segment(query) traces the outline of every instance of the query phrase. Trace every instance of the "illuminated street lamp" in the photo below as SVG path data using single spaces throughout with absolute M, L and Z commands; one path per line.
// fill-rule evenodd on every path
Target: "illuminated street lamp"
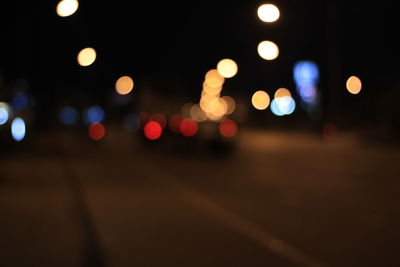
M 95 49 L 91 48 L 92 47 L 89 47 L 82 49 L 78 54 L 77 58 L 78 64 L 85 67 L 91 65 L 96 59 L 96 53 Z
M 69 16 L 73 14 L 77 11 L 79 4 L 77 0 L 63 0 L 59 2 L 56 8 L 56 10 L 57 14 L 61 17 L 65 17 Z
M 263 4 L 258 8 L 257 13 L 258 17 L 264 22 L 272 23 L 278 20 L 280 16 L 280 12 L 278 8 L 275 5 L 271 4 Z
M 279 54 L 279 49 L 277 45 L 273 42 L 269 41 L 263 41 L 261 42 L 260 42 L 257 49 L 260 56 L 262 58 L 266 60 L 273 60 L 277 58 Z

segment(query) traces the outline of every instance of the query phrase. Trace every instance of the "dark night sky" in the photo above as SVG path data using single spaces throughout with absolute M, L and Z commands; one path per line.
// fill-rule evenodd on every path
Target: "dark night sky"
M 362 1 L 352 1 L 334 2 L 338 9 L 333 18 L 338 24 L 329 24 L 327 2 L 314 0 L 273 2 L 280 7 L 281 19 L 275 24 L 263 24 L 256 16 L 257 7 L 265 1 L 194 1 L 183 3 L 179 1 L 89 1 L 80 1 L 78 12 L 68 18 L 59 18 L 54 11 L 58 1 L 15 2 L 3 10 L 6 15 L 2 17 L 2 44 L 0 65 L 5 87 L 20 78 L 27 80 L 31 91 L 42 104 L 52 100 L 57 101 L 61 98 L 86 95 L 93 98 L 102 98 L 108 94 L 119 76 L 126 74 L 133 76 L 139 91 L 141 81 L 150 79 L 179 81 L 181 93 L 197 98 L 205 71 L 215 67 L 220 59 L 228 57 L 236 60 L 239 66 L 239 74 L 231 82 L 231 95 L 250 93 L 256 89 L 264 89 L 271 91 L 279 87 L 293 88 L 292 69 L 294 62 L 301 59 L 315 60 L 321 68 L 321 85 L 326 84 L 329 48 L 328 37 L 331 32 L 338 41 L 339 47 L 333 46 L 338 56 L 343 77 L 355 74 L 361 77 L 371 85 L 371 91 L 393 87 L 398 80 L 398 57 L 396 37 L 398 30 L 393 16 L 394 8 L 388 0 L 373 5 Z M 280 57 L 270 63 L 259 58 L 255 47 L 261 40 L 272 40 L 280 46 Z M 84 69 L 76 64 L 76 56 L 79 50 L 87 46 L 92 46 L 97 50 L 98 58 L 92 66 Z

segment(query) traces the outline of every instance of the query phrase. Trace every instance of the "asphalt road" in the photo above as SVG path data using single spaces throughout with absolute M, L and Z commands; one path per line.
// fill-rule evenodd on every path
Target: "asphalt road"
M 239 135 L 234 152 L 228 154 L 184 153 L 173 153 L 168 149 L 142 143 L 124 133 L 113 131 L 98 145 L 75 140 L 72 136 L 53 134 L 45 135 L 27 149 L 20 148 L 11 153 L 3 154 L 0 160 L 0 267 L 29 266 L 107 266 L 111 267 L 138 266 L 200 266 L 277 266 L 399 266 L 400 216 L 398 205 L 400 201 L 400 149 L 392 146 L 371 145 L 350 134 L 343 134 L 331 143 L 311 134 L 260 131 L 244 131 Z

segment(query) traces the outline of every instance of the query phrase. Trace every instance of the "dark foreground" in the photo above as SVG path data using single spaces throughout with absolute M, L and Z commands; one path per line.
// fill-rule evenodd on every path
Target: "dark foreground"
M 140 145 L 137 141 L 122 134 L 107 139 L 97 145 L 77 145 L 66 136 L 47 136 L 27 152 L 22 151 L 1 155 L 0 164 L 0 267 L 27 266 L 56 267 L 91 266 L 129 267 L 184 266 L 216 266 L 400 266 L 398 252 L 400 245 L 400 150 L 389 146 L 369 145 L 350 135 L 343 135 L 332 143 L 326 143 L 320 138 L 304 134 L 247 131 L 242 133 L 235 151 L 228 155 L 209 155 L 198 153 L 172 153 L 168 150 L 157 151 L 157 147 Z

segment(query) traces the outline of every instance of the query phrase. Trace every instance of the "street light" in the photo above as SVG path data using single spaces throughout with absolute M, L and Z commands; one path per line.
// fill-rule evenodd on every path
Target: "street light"
M 346 87 L 349 93 L 350 92 L 352 94 L 357 94 L 361 91 L 362 85 L 362 83 L 360 79 L 356 76 L 352 76 L 350 77 L 349 77 L 346 83 Z
M 265 91 L 259 90 L 254 93 L 252 97 L 252 104 L 256 109 L 260 110 L 264 110 L 268 107 L 270 103 L 270 99 L 269 95 Z
M 278 8 L 275 5 L 271 4 L 263 4 L 258 8 L 257 13 L 258 17 L 264 22 L 272 23 L 278 20 L 280 16 L 280 12 Z
M 73 14 L 77 11 L 79 4 L 77 0 L 63 0 L 59 2 L 56 8 L 56 10 L 57 14 L 61 17 L 65 17 L 69 16 Z
M 270 41 L 263 41 L 261 42 L 260 42 L 257 49 L 260 56 L 261 57 L 266 60 L 273 60 L 277 58 L 279 54 L 279 49 L 277 45 L 274 42 Z
M 82 49 L 78 54 L 77 58 L 78 64 L 85 67 L 91 65 L 96 59 L 96 53 L 95 49 L 91 48 L 92 47 L 89 47 Z

